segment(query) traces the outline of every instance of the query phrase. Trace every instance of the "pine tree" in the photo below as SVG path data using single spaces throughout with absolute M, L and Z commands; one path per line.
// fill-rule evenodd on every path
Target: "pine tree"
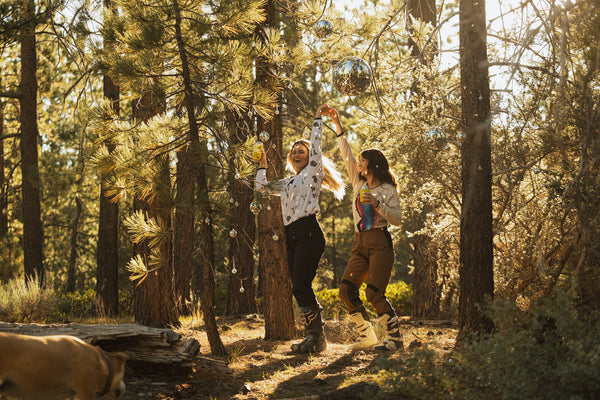
M 493 328 L 493 323 L 485 314 L 486 302 L 492 299 L 494 291 L 493 269 L 492 194 L 491 178 L 490 97 L 487 53 L 486 44 L 485 1 L 468 1 L 460 1 L 460 51 L 462 122 L 465 133 L 462 149 L 462 196 L 460 250 L 460 260 L 459 335 L 457 340 L 465 340 L 469 334 L 485 332 Z

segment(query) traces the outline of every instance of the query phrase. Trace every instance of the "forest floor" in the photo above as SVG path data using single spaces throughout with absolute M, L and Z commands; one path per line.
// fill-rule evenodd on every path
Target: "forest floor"
M 445 357 L 452 351 L 457 333 L 456 324 L 445 321 L 417 321 L 402 319 L 401 326 L 404 342 L 404 350 L 392 353 L 383 353 L 369 351 L 353 353 L 349 349 L 355 335 L 347 322 L 327 321 L 325 328 L 328 344 L 327 351 L 317 355 L 298 355 L 289 353 L 290 345 L 298 341 L 264 341 L 264 321 L 257 314 L 238 319 L 222 318 L 217 321 L 221 339 L 228 352 L 228 359 L 224 360 L 211 356 L 209 345 L 204 330 L 184 327 L 178 330 L 185 337 L 195 337 L 201 344 L 198 364 L 190 368 L 135 369 L 129 366 L 124 379 L 127 387 L 123 400 L 144 399 L 217 399 L 256 400 L 271 399 L 355 399 L 360 390 L 367 390 L 362 394 L 372 397 L 369 393 L 378 390 L 376 378 L 383 362 L 402 362 L 414 351 L 425 346 L 435 351 L 438 356 Z M 345 386 L 354 391 L 352 395 L 344 392 Z

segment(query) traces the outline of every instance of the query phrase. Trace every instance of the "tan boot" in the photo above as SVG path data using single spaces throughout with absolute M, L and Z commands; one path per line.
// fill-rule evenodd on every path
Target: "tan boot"
M 361 312 L 357 312 L 350 315 L 351 320 L 356 326 L 360 334 L 353 345 L 351 346 L 351 350 L 355 351 L 371 349 L 378 341 L 376 334 L 370 321 L 366 320 L 363 316 Z
M 402 338 L 399 332 L 399 326 L 398 319 L 394 312 L 392 312 L 383 314 L 379 317 L 379 321 L 383 327 L 386 331 L 386 337 L 381 343 L 374 346 L 373 349 L 380 351 L 394 351 L 398 350 L 403 349 L 403 343 Z

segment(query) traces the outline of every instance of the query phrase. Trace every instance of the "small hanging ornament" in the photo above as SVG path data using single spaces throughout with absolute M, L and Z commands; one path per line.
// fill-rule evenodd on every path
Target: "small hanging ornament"
M 337 90 L 346 95 L 356 95 L 364 91 L 370 86 L 372 78 L 372 72 L 368 63 L 364 60 L 358 57 L 350 56 L 352 57 L 345 57 L 336 64 L 333 71 L 333 83 Z
M 234 266 L 231 272 L 232 274 L 236 274 L 237 272 L 237 270 Z
M 308 139 L 310 138 L 310 131 L 308 129 L 304 129 L 302 135 L 303 138 Z
M 271 211 L 271 206 L 269 205 L 271 204 L 267 205 L 267 210 L 270 211 Z
M 259 214 L 262 208 L 262 207 L 261 203 L 257 201 L 252 201 L 249 207 L 252 214 L 257 215 Z
M 237 201 L 235 201 L 234 206 L 237 207 L 239 206 L 239 202 Z
M 206 224 L 210 224 L 210 218 L 208 217 L 206 217 L 204 221 L 205 223 Z
M 273 241 L 277 241 L 279 240 L 279 236 L 276 234 L 275 233 L 272 237 Z
M 229 201 L 232 205 L 235 201 L 236 200 L 232 197 L 230 197 Z
M 239 293 L 244 293 L 245 290 L 243 286 L 241 286 L 239 290 L 241 292 Z
M 279 105 L 276 105 L 275 107 L 275 111 L 274 111 L 277 116 L 280 112 L 279 109 Z
M 261 131 L 259 135 L 259 140 L 264 143 L 268 141 L 270 137 L 269 133 L 265 131 Z
M 230 237 L 234 238 L 237 237 L 238 234 L 236 230 L 235 229 L 231 229 L 229 233 Z
M 237 180 L 239 180 L 241 177 L 240 173 L 236 173 L 234 178 Z
M 429 129 L 425 134 L 425 139 L 428 145 L 432 146 L 438 149 L 441 149 L 445 147 L 447 143 L 447 139 L 445 133 L 441 127 L 435 126 Z
M 328 37 L 332 34 L 334 30 L 334 26 L 332 22 L 326 19 L 323 19 L 316 22 L 314 28 L 315 35 L 320 39 L 324 39 Z

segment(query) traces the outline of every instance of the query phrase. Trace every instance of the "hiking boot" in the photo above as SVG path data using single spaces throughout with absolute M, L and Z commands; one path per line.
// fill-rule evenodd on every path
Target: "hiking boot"
M 374 346 L 373 349 L 379 351 L 394 351 L 398 350 L 403 349 L 403 343 L 402 338 L 399 332 L 399 326 L 398 319 L 393 310 L 389 313 L 385 313 L 379 316 L 379 321 L 386 331 L 386 336 L 384 340 L 380 343 Z
M 370 349 L 374 345 L 378 343 L 378 340 L 376 334 L 370 321 L 367 320 L 364 315 L 360 311 L 350 315 L 351 321 L 355 324 L 357 329 L 359 333 L 359 336 L 356 340 L 352 345 L 350 350 L 355 351 Z
M 307 335 L 301 343 L 292 344 L 291 351 L 295 353 L 319 353 L 327 349 L 327 342 L 324 333 L 323 327 L 324 323 L 321 314 L 321 308 L 318 304 L 314 307 L 303 311 L 302 315 L 307 334 Z

